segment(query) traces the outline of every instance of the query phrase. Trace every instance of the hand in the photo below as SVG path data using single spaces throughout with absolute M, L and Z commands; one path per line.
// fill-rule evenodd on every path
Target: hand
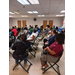
M 47 47 L 43 50 L 47 50 L 48 52 L 49 47 Z
M 46 50 L 46 49 L 47 48 L 43 49 Z
M 48 45 L 48 42 L 46 42 L 45 45 Z

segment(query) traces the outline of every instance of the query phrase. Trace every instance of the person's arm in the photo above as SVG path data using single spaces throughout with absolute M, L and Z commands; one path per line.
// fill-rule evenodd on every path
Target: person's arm
M 54 41 L 55 43 L 55 37 L 51 37 L 48 41 L 48 42 L 50 46 Z
M 48 40 L 46 43 L 45 41 L 45 45 L 49 45 Z
M 32 38 L 33 39 L 26 40 L 29 41 L 33 41 L 35 38 L 34 34 Z
M 17 43 L 14 43 L 13 47 L 12 45 L 12 50 L 16 50 L 16 47 Z
M 48 47 L 47 47 L 43 50 L 47 50 L 51 55 L 55 55 L 56 53 L 53 51 Z

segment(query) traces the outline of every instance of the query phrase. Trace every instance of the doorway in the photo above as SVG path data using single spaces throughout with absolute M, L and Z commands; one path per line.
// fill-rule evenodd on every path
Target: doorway
M 24 19 L 23 22 L 23 30 L 25 26 L 26 25 L 26 21 Z
M 53 27 L 53 20 L 49 20 L 49 24 L 50 28 Z
M 45 29 L 47 25 L 47 20 L 44 20 L 43 23 L 43 29 Z
M 18 28 L 21 28 L 21 20 L 16 21 L 18 22 Z

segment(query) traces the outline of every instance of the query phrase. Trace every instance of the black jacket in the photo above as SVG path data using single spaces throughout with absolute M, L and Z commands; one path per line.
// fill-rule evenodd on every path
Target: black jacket
M 25 44 L 23 42 L 17 42 L 13 45 L 12 50 L 16 50 L 14 51 L 13 56 L 16 60 L 19 60 L 21 55 L 23 55 L 28 47 L 30 46 L 30 42 L 27 41 L 25 41 Z M 25 45 L 25 44 L 27 44 Z M 26 45 L 28 45 L 26 46 Z

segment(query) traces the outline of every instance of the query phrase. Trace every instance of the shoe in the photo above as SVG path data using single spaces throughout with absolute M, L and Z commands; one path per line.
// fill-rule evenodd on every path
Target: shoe
M 24 64 L 28 63 L 26 62 L 28 61 L 24 61 Z
M 40 68 L 43 70 L 49 66 L 46 64 Z
M 42 41 L 42 39 L 39 39 L 39 41 Z

